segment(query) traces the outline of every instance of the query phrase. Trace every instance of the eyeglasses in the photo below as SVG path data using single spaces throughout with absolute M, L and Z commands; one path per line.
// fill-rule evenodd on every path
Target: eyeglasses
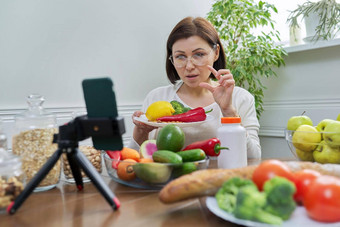
M 211 52 L 206 52 L 205 50 L 201 50 L 193 54 L 192 56 L 188 57 L 183 54 L 179 54 L 175 55 L 174 56 L 170 55 L 169 59 L 175 67 L 180 68 L 185 67 L 190 59 L 192 63 L 193 64 L 197 66 L 202 66 L 207 64 L 208 59 L 210 55 L 216 48 L 218 44 L 215 44 L 211 50 L 209 51 Z

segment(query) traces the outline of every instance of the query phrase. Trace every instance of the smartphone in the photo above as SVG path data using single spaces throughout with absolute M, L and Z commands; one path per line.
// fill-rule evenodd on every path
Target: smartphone
M 103 78 L 87 79 L 83 80 L 82 84 L 87 113 L 88 118 L 105 118 L 116 119 L 118 116 L 118 114 L 115 93 L 113 87 L 113 82 L 109 77 Z M 121 150 L 123 147 L 123 143 L 121 134 L 117 133 L 109 137 L 101 136 L 92 136 L 93 146 L 98 150 Z

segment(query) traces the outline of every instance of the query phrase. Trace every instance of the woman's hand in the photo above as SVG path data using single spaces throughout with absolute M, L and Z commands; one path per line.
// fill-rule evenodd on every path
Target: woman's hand
M 233 106 L 232 105 L 232 96 L 233 90 L 235 86 L 235 81 L 233 78 L 233 76 L 228 69 L 221 69 L 217 71 L 212 67 L 208 65 L 207 68 L 211 71 L 218 81 L 219 85 L 217 86 L 212 86 L 211 84 L 204 82 L 200 83 L 199 86 L 200 86 L 207 89 L 212 93 L 214 98 L 216 102 L 220 107 L 224 117 L 233 117 L 238 116 Z
M 142 111 L 135 111 L 132 116 L 132 120 L 135 125 L 133 133 L 133 137 L 136 142 L 140 145 L 146 140 L 148 139 L 148 135 L 152 130 L 156 129 L 156 127 L 150 126 L 142 122 L 135 120 L 134 117 L 138 117 L 144 114 Z

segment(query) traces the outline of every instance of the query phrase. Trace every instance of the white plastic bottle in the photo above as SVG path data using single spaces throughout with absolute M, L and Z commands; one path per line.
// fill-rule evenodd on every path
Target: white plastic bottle
M 218 168 L 228 169 L 235 168 L 243 167 L 247 166 L 247 145 L 246 132 L 245 128 L 241 124 L 241 117 L 222 117 L 221 120 L 222 125 L 217 131 L 217 137 L 220 141 L 222 147 L 228 147 L 230 150 L 223 150 L 217 158 L 217 162 Z

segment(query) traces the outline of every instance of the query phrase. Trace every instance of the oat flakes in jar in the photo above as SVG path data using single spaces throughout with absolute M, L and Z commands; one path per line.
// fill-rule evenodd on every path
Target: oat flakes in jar
M 102 171 L 102 163 L 101 152 L 100 150 L 96 150 L 94 147 L 90 146 L 86 146 L 82 145 L 83 146 L 79 146 L 79 149 L 86 157 L 92 164 L 98 172 L 99 173 L 103 172 Z M 75 182 L 66 154 L 62 154 L 62 163 L 63 175 L 66 182 L 71 183 L 75 183 Z M 81 168 L 81 173 L 83 180 L 83 182 L 89 182 L 90 180 L 85 174 Z
M 52 143 L 54 134 L 57 133 L 57 124 L 55 115 L 46 111 L 42 106 L 44 101 L 44 97 L 38 94 L 32 94 L 27 97 L 28 109 L 15 117 L 15 132 L 12 139 L 12 150 L 13 154 L 20 156 L 22 161 L 22 168 L 27 178 L 27 182 L 29 182 L 57 149 L 57 144 Z M 59 182 L 61 170 L 61 162 L 59 160 L 45 177 L 39 185 L 35 188 L 34 192 L 48 190 L 54 188 Z

